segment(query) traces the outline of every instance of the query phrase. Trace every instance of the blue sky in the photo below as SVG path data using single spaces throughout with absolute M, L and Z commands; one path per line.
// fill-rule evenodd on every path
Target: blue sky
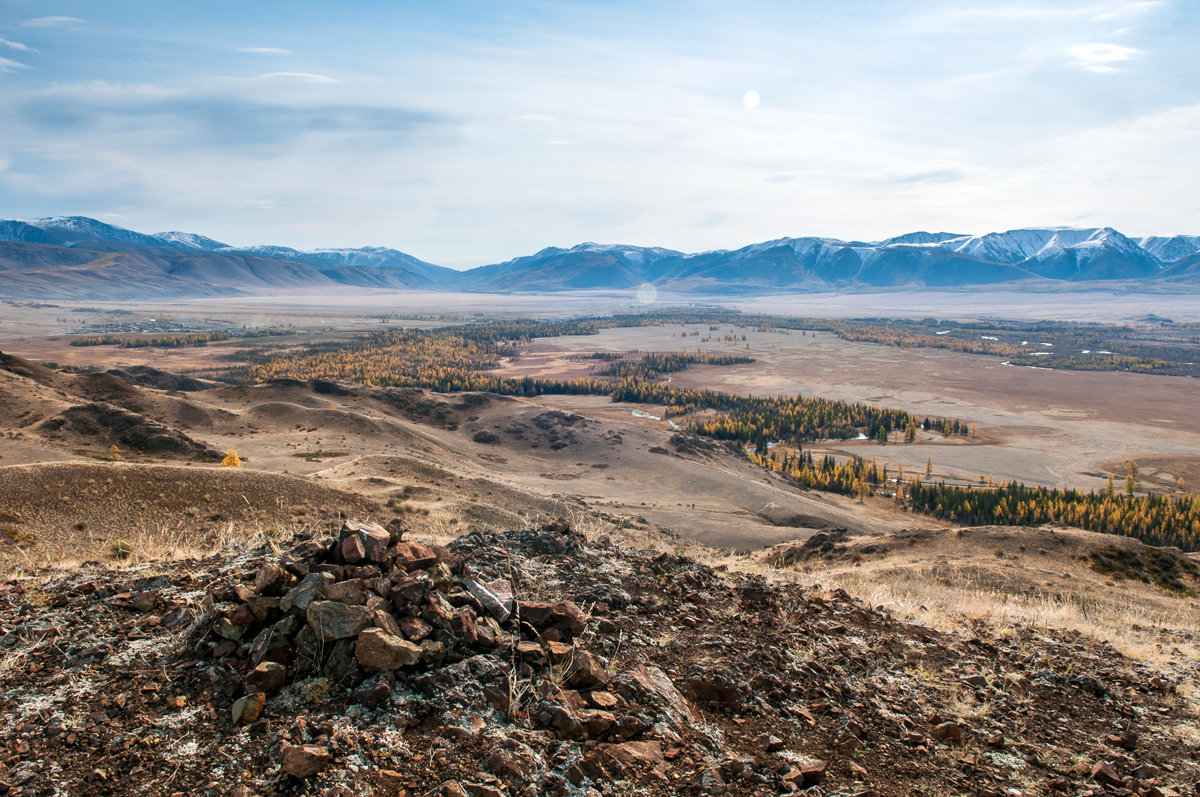
M 82 214 L 147 232 L 181 228 L 238 245 L 266 243 L 300 247 L 386 245 L 440 264 L 463 268 L 584 241 L 657 245 L 698 252 L 798 234 L 874 240 L 918 229 L 981 232 L 1033 225 L 1111 225 L 1130 235 L 1200 231 L 1200 54 L 1200 3 L 1183 0 L 1079 0 L 1075 2 L 923 2 L 896 0 L 805 2 L 307 2 L 79 2 L 0 0 L 0 218 Z

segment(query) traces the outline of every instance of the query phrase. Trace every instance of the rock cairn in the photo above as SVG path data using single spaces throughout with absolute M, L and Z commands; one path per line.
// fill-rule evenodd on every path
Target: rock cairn
M 214 591 L 213 621 L 204 642 L 212 659 L 235 659 L 243 679 L 243 693 L 232 705 L 230 720 L 236 726 L 260 723 L 273 696 L 297 682 L 322 676 L 335 687 L 349 689 L 353 701 L 370 708 L 388 707 L 399 682 L 429 692 L 449 694 L 469 683 L 478 686 L 489 708 L 499 716 L 548 731 L 557 739 L 607 739 L 568 770 L 571 782 L 620 777 L 637 768 L 666 768 L 660 737 L 675 738 L 699 723 L 689 702 L 658 667 L 640 666 L 614 677 L 601 658 L 577 642 L 589 619 L 574 601 L 517 600 L 508 578 L 480 578 L 463 558 L 443 546 L 406 541 L 399 523 L 386 528 L 371 522 L 347 520 L 336 538 L 305 541 L 275 562 L 266 562 L 244 580 Z M 331 761 L 330 751 L 322 746 L 283 743 L 280 755 L 281 771 L 300 780 L 315 775 Z M 457 710 L 451 705 L 462 696 L 452 695 L 440 720 L 461 736 L 474 736 L 486 727 L 486 712 Z M 541 530 L 534 545 L 550 553 L 564 553 L 582 540 L 564 522 Z M 522 769 L 519 757 L 492 762 L 501 769 Z M 656 739 L 633 741 L 653 728 Z

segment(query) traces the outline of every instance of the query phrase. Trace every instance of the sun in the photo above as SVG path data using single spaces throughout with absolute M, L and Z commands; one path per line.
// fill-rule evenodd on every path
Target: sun
M 755 90 L 750 90 L 745 93 L 742 101 L 745 108 L 750 109 L 754 109 L 759 105 L 761 98 L 759 92 Z

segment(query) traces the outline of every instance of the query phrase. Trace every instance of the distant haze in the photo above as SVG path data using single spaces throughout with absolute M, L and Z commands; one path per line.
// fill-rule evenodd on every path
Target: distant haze
M 1183 0 L 931 0 L 927 2 L 566 2 L 352 3 L 155 3 L 6 1 L 0 20 L 0 218 L 80 215 L 139 230 L 194 229 L 237 247 L 274 243 L 298 248 L 384 246 L 457 269 L 504 261 L 542 248 L 597 241 L 697 252 L 808 234 L 872 241 L 919 229 L 971 233 L 1034 226 L 1115 227 L 1131 238 L 1197 232 L 1200 227 L 1200 72 L 1194 68 L 1200 4 Z

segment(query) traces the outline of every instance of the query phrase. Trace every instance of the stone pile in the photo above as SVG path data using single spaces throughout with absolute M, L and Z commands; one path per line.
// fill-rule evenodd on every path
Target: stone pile
M 1197 793 L 1200 769 L 1190 737 L 1196 717 L 1186 688 L 1200 672 L 1193 661 L 1169 669 L 1126 659 L 1109 645 L 1082 635 L 1017 625 L 995 635 L 982 622 L 963 634 L 898 620 L 845 594 L 729 572 L 684 557 L 585 539 L 562 524 L 497 533 L 471 531 L 443 548 L 406 541 L 399 529 L 350 522 L 323 540 L 301 535 L 287 544 L 187 561 L 114 568 L 86 566 L 71 574 L 0 581 L 0 648 L 9 664 L 0 678 L 0 796 L 188 794 L 197 797 L 292 795 L 422 797 L 598 797 L 602 795 L 842 795 L 974 794 L 989 797 L 1021 793 L 1169 797 Z
M 215 659 L 232 658 L 241 661 L 245 693 L 231 708 L 235 725 L 257 721 L 269 696 L 296 680 L 323 675 L 335 686 L 352 687 L 377 674 L 411 673 L 454 663 L 486 651 L 511 648 L 524 664 L 570 665 L 573 681 L 598 686 L 608 678 L 596 657 L 568 643 L 585 628 L 586 617 L 574 602 L 515 601 L 510 583 L 504 579 L 476 580 L 463 559 L 444 547 L 403 540 L 403 529 L 395 523 L 390 530 L 371 522 L 347 520 L 336 538 L 302 542 L 277 563 L 266 562 L 242 581 L 214 591 L 213 622 L 207 640 L 208 654 Z M 361 702 L 378 705 L 389 697 L 386 678 L 356 693 Z

